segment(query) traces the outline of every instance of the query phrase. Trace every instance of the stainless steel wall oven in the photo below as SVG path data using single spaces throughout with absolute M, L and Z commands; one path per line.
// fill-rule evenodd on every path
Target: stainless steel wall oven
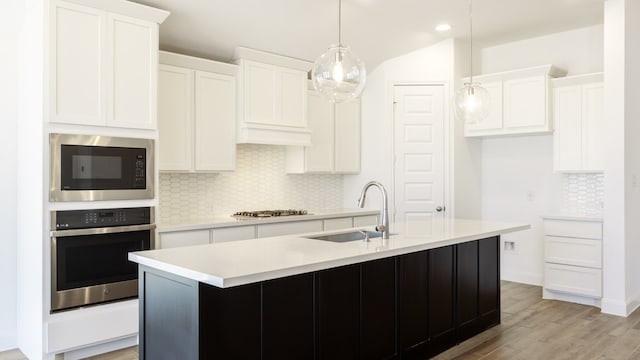
M 136 264 L 128 260 L 128 252 L 154 249 L 155 243 L 154 207 L 108 209 L 57 211 L 51 211 L 51 312 L 103 302 L 137 297 L 138 292 L 138 270 Z
M 154 199 L 154 141 L 150 139 L 127 138 L 103 136 L 64 134 L 50 134 L 50 201 L 128 200 L 133 199 Z

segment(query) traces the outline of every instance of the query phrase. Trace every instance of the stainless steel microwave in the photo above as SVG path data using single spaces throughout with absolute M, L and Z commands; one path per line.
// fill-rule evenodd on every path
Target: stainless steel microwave
M 83 201 L 106 200 L 154 199 L 154 139 L 143 139 L 88 135 L 62 134 L 50 134 L 50 201 Z

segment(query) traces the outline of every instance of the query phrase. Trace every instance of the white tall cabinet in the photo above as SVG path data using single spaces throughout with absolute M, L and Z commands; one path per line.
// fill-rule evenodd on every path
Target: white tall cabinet
M 599 172 L 604 170 L 604 86 L 602 73 L 598 73 L 561 78 L 553 80 L 554 94 L 554 170 L 561 172 Z
M 50 76 L 51 96 L 49 121 L 53 123 L 77 124 L 156 130 L 156 108 L 158 23 L 124 15 L 115 9 L 98 8 L 57 0 L 52 3 L 50 40 L 51 48 Z
M 287 146 L 287 173 L 356 173 L 360 172 L 361 116 L 361 103 L 359 99 L 350 102 L 334 103 L 330 102 L 315 90 L 309 90 L 307 95 L 308 117 L 309 127 L 311 131 L 311 146 Z
M 171 53 L 161 52 L 160 59 L 158 98 L 159 103 L 158 114 L 160 171 L 190 172 L 226 171 L 235 169 L 236 144 L 235 139 L 236 109 L 236 78 L 237 66 Z
M 51 211 L 126 206 L 155 206 L 156 199 L 133 200 L 124 205 L 121 201 L 53 203 L 49 201 L 49 154 L 48 134 L 54 132 L 81 133 L 112 136 L 129 136 L 156 138 L 156 103 L 158 44 L 158 27 L 168 16 L 169 12 L 124 0 L 47 0 L 29 2 L 23 7 L 24 16 L 19 19 L 20 50 L 17 54 L 22 91 L 17 94 L 19 111 L 18 148 L 20 185 L 17 190 L 17 250 L 16 255 L 17 277 L 16 342 L 27 358 L 52 360 L 62 353 L 67 358 L 85 358 L 98 352 L 133 345 L 137 342 L 138 320 L 138 304 L 135 299 L 51 313 L 51 250 L 50 227 Z

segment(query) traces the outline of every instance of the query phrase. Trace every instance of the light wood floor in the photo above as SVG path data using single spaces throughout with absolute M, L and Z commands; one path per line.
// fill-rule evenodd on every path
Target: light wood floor
M 522 360 L 603 359 L 640 359 L 640 310 L 625 318 L 602 314 L 598 308 L 557 301 L 542 300 L 540 287 L 502 281 L 502 323 L 436 357 L 436 360 L 452 359 L 487 360 L 497 359 Z M 137 346 L 91 358 L 95 360 L 138 360 Z M 0 360 L 25 360 L 24 356 L 17 351 L 0 353 Z

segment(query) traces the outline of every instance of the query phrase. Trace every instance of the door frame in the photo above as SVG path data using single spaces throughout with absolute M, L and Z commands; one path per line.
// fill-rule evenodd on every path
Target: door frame
M 454 179 L 453 152 L 452 146 L 454 145 L 455 124 L 452 120 L 451 101 L 453 94 L 451 90 L 450 82 L 446 81 L 389 81 L 387 87 L 387 92 L 386 96 L 390 104 L 389 117 L 391 120 L 388 126 L 388 130 L 391 137 L 390 146 L 390 150 L 393 157 L 390 166 L 393 207 L 390 211 L 393 219 L 395 219 L 396 211 L 396 195 L 395 191 L 396 187 L 395 152 L 395 86 L 443 86 L 443 113 L 444 145 L 443 163 L 444 205 L 446 209 L 443 216 L 446 220 L 455 218 L 455 199 L 453 179 Z

